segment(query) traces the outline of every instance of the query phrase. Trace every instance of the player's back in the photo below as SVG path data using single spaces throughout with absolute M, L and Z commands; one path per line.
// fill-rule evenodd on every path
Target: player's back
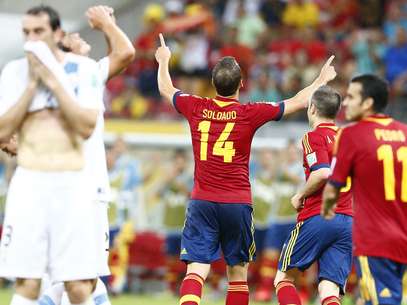
M 195 163 L 195 182 L 191 198 L 196 199 L 227 203 L 251 203 L 251 192 L 250 188 L 248 164 L 250 156 L 251 143 L 256 129 L 268 121 L 281 119 L 284 109 L 284 104 L 258 103 L 240 104 L 237 100 L 219 97 L 212 99 L 188 95 L 178 92 L 174 98 L 174 105 L 188 120 L 191 132 Z
M 398 261 L 407 262 L 407 140 L 407 125 L 385 116 L 371 116 L 345 129 L 342 136 L 350 139 L 343 145 L 354 146 L 346 152 L 353 160 L 353 190 L 355 206 L 355 230 L 354 237 L 356 245 L 356 255 L 366 255 L 386 257 Z
M 329 168 L 332 161 L 334 145 L 338 129 L 339 128 L 332 123 L 324 123 L 319 125 L 312 131 L 306 134 L 303 139 L 303 165 L 307 181 L 310 175 L 313 170 L 317 170 L 321 168 Z M 322 194 L 324 186 L 321 186 L 317 191 L 305 199 L 304 203 L 304 207 L 298 215 L 298 221 L 302 221 L 310 217 L 320 214 L 322 201 Z M 343 188 L 342 187 L 335 212 L 339 214 L 343 214 L 352 216 L 352 198 L 350 183 Z

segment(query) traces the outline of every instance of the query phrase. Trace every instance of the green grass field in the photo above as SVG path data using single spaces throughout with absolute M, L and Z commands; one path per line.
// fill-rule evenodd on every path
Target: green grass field
M 112 297 L 111 300 L 112 305 L 178 305 L 178 299 L 171 297 L 167 295 L 157 296 L 148 296 L 128 295 L 124 295 L 119 297 Z M 7 289 L 0 289 L 0 305 L 8 305 L 11 299 L 12 291 Z M 224 305 L 224 300 L 220 300 L 215 302 L 211 301 L 206 301 L 204 296 L 201 305 Z M 265 303 L 257 303 L 251 302 L 250 305 L 260 305 Z

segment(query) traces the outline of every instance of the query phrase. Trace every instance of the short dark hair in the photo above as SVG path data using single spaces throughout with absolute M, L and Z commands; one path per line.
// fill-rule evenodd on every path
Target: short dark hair
M 340 108 L 342 99 L 340 94 L 336 90 L 329 86 L 325 85 L 315 91 L 312 97 L 311 102 L 316 108 L 319 116 L 330 119 L 334 119 L 336 116 Z
M 37 16 L 43 14 L 45 14 L 49 16 L 49 22 L 52 29 L 54 31 L 61 28 L 61 22 L 59 14 L 56 10 L 49 6 L 45 5 L 39 5 L 33 7 L 26 11 L 26 15 L 32 15 Z
M 373 110 L 376 112 L 382 112 L 386 107 L 388 103 L 388 99 L 389 91 L 388 86 L 388 82 L 378 76 L 371 74 L 364 74 L 359 76 L 354 77 L 351 81 L 351 83 L 357 83 L 361 84 L 362 88 L 361 96 L 363 100 L 369 97 L 373 99 Z
M 234 57 L 226 56 L 221 59 L 214 67 L 212 73 L 212 80 L 215 88 L 218 94 L 222 96 L 230 96 L 234 94 L 238 89 L 242 78 L 240 66 L 239 66 Z

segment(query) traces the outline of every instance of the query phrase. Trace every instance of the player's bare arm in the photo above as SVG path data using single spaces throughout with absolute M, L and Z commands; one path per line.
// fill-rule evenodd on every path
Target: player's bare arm
M 327 219 L 332 219 L 335 215 L 335 209 L 337 201 L 339 197 L 340 189 L 336 187 L 329 183 L 327 183 L 324 189 L 323 194 L 323 201 L 322 205 L 321 216 L 322 216 Z
M 104 33 L 105 35 L 108 47 L 109 67 L 109 74 L 108 79 L 112 78 L 124 70 L 135 58 L 135 50 L 131 42 L 127 36 L 116 23 L 113 13 L 113 9 L 107 6 L 93 6 L 87 10 L 86 14 L 90 27 Z
M 308 179 L 305 184 L 291 199 L 291 203 L 297 211 L 301 210 L 303 207 L 303 201 L 308 197 L 320 189 L 327 181 L 331 173 L 330 168 L 321 168 L 317 170 L 312 171 Z
M 335 56 L 331 56 L 326 62 L 322 68 L 318 77 L 314 81 L 313 83 L 299 92 L 293 97 L 289 99 L 284 101 L 285 105 L 284 115 L 292 114 L 307 107 L 310 99 L 315 91 L 320 87 L 326 84 L 335 78 L 337 74 L 333 65 L 331 65 L 333 60 Z
M 167 101 L 171 103 L 174 95 L 179 90 L 174 87 L 169 73 L 169 61 L 171 57 L 171 52 L 167 46 L 166 46 L 164 38 L 160 32 L 159 36 L 160 40 L 160 47 L 156 51 L 155 56 L 157 61 L 159 65 L 158 72 L 158 86 L 160 93 Z
M 27 54 L 27 58 L 29 63 L 30 78 L 26 88 L 16 104 L 11 107 L 7 112 L 0 117 L 0 143 L 2 143 L 6 146 L 9 142 L 11 137 L 15 133 L 22 123 L 25 117 L 29 107 L 35 95 L 38 85 L 39 80 L 38 76 L 34 73 L 32 65 L 33 56 L 31 54 Z
M 75 132 L 85 139 L 91 136 L 97 120 L 98 110 L 84 108 L 79 106 L 66 91 L 62 85 L 57 79 L 53 73 L 34 56 L 33 59 L 33 66 L 36 74 L 39 75 L 40 79 L 44 84 L 54 95 L 58 101 L 61 112 L 69 125 Z

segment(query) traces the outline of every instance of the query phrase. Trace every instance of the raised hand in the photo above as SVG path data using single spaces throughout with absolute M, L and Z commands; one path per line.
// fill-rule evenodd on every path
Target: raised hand
M 326 62 L 322 68 L 319 75 L 317 79 L 318 83 L 320 86 L 325 85 L 330 81 L 331 81 L 335 78 L 337 74 L 333 65 L 331 65 L 331 64 L 335 57 L 333 54 Z
M 113 14 L 114 11 L 113 8 L 106 6 L 98 5 L 100 6 L 95 6 L 91 7 L 87 10 L 86 15 L 88 19 L 88 22 L 91 28 L 96 29 L 102 31 L 110 24 L 115 23 L 115 20 Z
M 160 42 L 160 46 L 157 49 L 155 55 L 157 62 L 168 61 L 171 57 L 171 53 L 170 49 L 166 46 L 164 38 L 161 32 L 159 35 Z

